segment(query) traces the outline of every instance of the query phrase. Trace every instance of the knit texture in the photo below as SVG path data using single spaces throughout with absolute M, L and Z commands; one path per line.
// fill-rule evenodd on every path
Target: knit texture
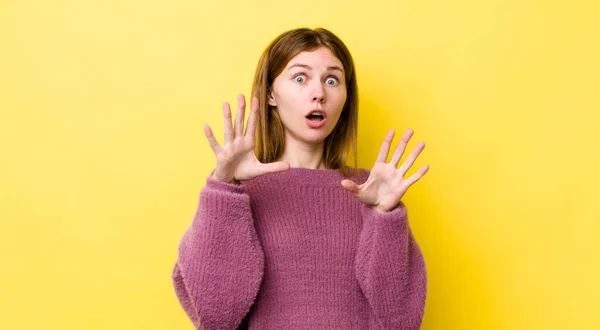
M 422 253 L 409 227 L 406 206 L 401 202 L 395 209 L 385 213 L 376 212 L 345 190 L 340 183 L 344 178 L 339 171 L 293 168 L 287 171 L 267 174 L 237 185 L 225 183 L 208 178 L 200 193 L 198 205 L 191 225 L 183 235 L 178 250 L 178 259 L 173 269 L 172 280 L 179 302 L 197 329 L 419 329 L 424 315 L 427 287 L 426 267 Z M 361 169 L 365 181 L 369 172 Z M 362 184 L 355 176 L 351 180 Z

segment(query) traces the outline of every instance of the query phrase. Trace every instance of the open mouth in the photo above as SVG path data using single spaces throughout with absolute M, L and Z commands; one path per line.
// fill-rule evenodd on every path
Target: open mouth
M 324 116 L 323 115 L 311 114 L 305 117 L 311 121 L 315 122 L 319 122 L 323 120 L 324 118 Z

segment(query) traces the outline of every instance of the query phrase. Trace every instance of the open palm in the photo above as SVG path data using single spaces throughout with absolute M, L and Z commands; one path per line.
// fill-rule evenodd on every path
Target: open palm
M 421 141 L 399 169 L 397 168 L 400 160 L 410 139 L 414 132 L 410 129 L 406 131 L 396 149 L 389 163 L 386 163 L 392 141 L 395 133 L 393 129 L 389 131 L 381 147 L 376 161 L 365 183 L 358 185 L 352 181 L 347 179 L 342 181 L 342 186 L 353 194 L 360 200 L 379 212 L 387 212 L 394 209 L 398 205 L 410 186 L 419 180 L 429 169 L 429 165 L 424 165 L 417 173 L 406 179 L 404 177 L 426 145 Z
M 248 180 L 261 175 L 272 172 L 284 171 L 289 169 L 290 165 L 286 162 L 281 161 L 269 163 L 262 163 L 257 159 L 254 149 L 255 146 L 254 137 L 257 119 L 258 105 L 258 99 L 253 96 L 251 107 L 251 112 L 249 116 L 246 131 L 244 133 L 245 101 L 244 97 L 241 93 L 238 97 L 238 108 L 235 121 L 235 126 L 232 126 L 232 116 L 230 106 L 227 102 L 223 104 L 224 126 L 224 144 L 222 147 L 216 139 L 212 131 L 208 125 L 204 126 L 205 134 L 217 160 L 217 164 L 212 177 L 221 181 L 238 184 L 239 181 Z

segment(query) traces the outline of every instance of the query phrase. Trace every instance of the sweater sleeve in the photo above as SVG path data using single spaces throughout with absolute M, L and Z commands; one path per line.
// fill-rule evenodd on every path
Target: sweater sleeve
M 381 329 L 420 329 L 424 313 L 427 287 L 427 278 L 425 261 L 421 251 L 409 227 L 406 206 L 401 202 L 396 208 L 386 213 L 378 213 L 365 204 L 362 205 L 363 226 L 358 243 L 356 258 L 356 275 L 360 286 L 370 305 L 377 324 Z
M 233 185 L 208 178 L 205 187 L 200 191 L 199 202 L 192 223 L 183 235 L 178 248 L 178 258 L 171 275 L 176 295 L 182 307 L 197 329 L 236 329 L 250 309 L 256 297 L 262 280 L 264 265 L 264 256 L 255 230 L 250 203 L 250 199 L 243 186 Z

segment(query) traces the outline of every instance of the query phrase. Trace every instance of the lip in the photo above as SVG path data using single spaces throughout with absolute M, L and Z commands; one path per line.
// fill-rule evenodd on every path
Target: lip
M 313 113 L 313 112 L 317 112 L 323 116 L 325 120 L 327 117 L 326 112 L 324 110 L 320 109 L 314 109 L 310 111 L 304 116 L 306 117 Z
M 323 127 L 326 123 L 328 119 L 325 117 L 324 119 L 319 122 L 314 122 L 307 118 L 306 119 L 307 124 L 312 128 L 319 128 Z

